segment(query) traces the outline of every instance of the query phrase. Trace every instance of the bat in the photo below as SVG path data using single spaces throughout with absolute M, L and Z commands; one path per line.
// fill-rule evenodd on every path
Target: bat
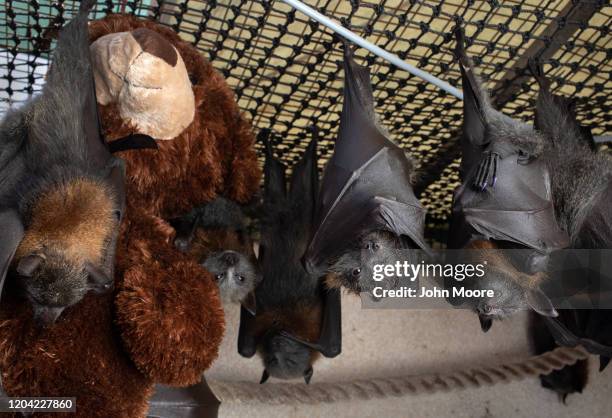
M 125 210 L 124 163 L 111 155 L 101 136 L 89 52 L 87 21 L 88 12 L 95 2 L 89 0 L 81 2 L 77 16 L 61 30 L 42 94 L 18 109 L 10 111 L 0 125 L 0 225 L 11 233 L 0 241 L 0 289 L 9 273 L 14 279 L 32 305 L 36 322 L 44 326 L 52 324 L 66 308 L 79 302 L 88 291 L 102 292 L 111 290 L 113 281 L 115 248 L 119 227 Z
M 376 121 L 369 70 L 356 64 L 350 47 L 344 46 L 344 67 L 345 75 L 344 100 L 338 136 L 333 154 L 326 167 L 322 182 L 311 241 L 304 256 L 304 263 L 310 274 L 332 273 L 328 281 L 331 287 L 343 286 L 356 293 L 367 289 L 369 281 L 363 271 L 392 257 L 394 250 L 405 248 L 418 248 L 429 250 L 424 238 L 425 210 L 415 196 L 410 180 L 414 174 L 414 164 L 400 147 L 393 143 L 386 132 Z
M 535 111 L 535 128 L 545 135 L 550 144 L 554 144 L 557 146 L 563 146 L 555 142 L 571 136 L 570 142 L 574 142 L 575 140 L 582 141 L 587 145 L 590 150 L 596 151 L 597 147 L 590 129 L 578 123 L 575 110 L 576 106 L 576 100 L 563 96 L 552 94 L 550 88 L 550 81 L 545 77 L 541 63 L 532 59 L 529 62 L 529 68 L 537 82 L 540 89 Z M 570 132 L 562 132 L 561 129 L 569 127 Z
M 264 279 L 255 291 L 257 311 L 255 316 L 243 307 L 241 313 L 238 342 L 238 352 L 245 357 L 252 357 L 258 351 L 263 359 L 264 369 L 260 383 L 265 383 L 270 376 L 282 379 L 303 378 L 308 385 L 313 375 L 313 364 L 320 355 L 331 358 L 341 353 L 341 308 L 340 293 L 338 289 L 327 289 L 321 277 L 307 272 L 300 261 L 310 237 L 318 187 L 318 175 L 316 157 L 316 139 L 313 139 L 299 162 L 294 166 L 288 191 L 284 165 L 274 158 L 271 144 L 267 140 L 266 149 L 263 213 L 259 259 Z
M 454 192 L 449 247 L 469 249 L 469 261 L 476 263 L 488 260 L 487 273 L 482 279 L 459 283 L 451 279 L 446 282 L 447 286 L 475 286 L 481 289 L 493 289 L 496 295 L 491 298 L 449 298 L 453 305 L 466 304 L 478 314 L 482 329 L 486 332 L 491 327 L 493 319 L 503 319 L 521 309 L 531 309 L 546 317 L 558 315 L 550 300 L 540 288 L 546 278 L 544 274 L 551 252 L 569 246 L 569 237 L 557 222 L 550 183 L 551 177 L 545 160 L 541 158 L 544 146 L 543 138 L 531 126 L 511 118 L 493 109 L 465 50 L 463 31 L 458 27 L 455 31 L 456 41 L 456 55 L 461 71 L 464 96 L 463 107 L 463 133 L 461 141 L 462 157 L 460 172 L 462 183 Z M 523 256 L 523 260 L 515 260 L 505 249 L 529 249 L 529 256 Z
M 530 69 L 540 88 L 537 100 L 535 125 L 546 138 L 546 158 L 551 170 L 556 173 L 551 184 L 560 221 L 569 234 L 572 248 L 612 249 L 612 227 L 610 202 L 612 197 L 612 160 L 604 154 L 594 152 L 595 148 L 591 132 L 577 121 L 572 99 L 552 94 L 549 82 L 544 75 L 541 63 L 530 61 Z M 531 333 L 538 350 L 552 349 L 557 345 L 573 346 L 583 345 L 589 352 L 600 355 L 600 371 L 606 367 L 612 356 L 612 311 L 605 309 L 589 309 L 573 310 L 561 310 L 559 318 L 545 320 L 538 333 Z M 558 392 L 563 402 L 569 393 L 582 391 L 587 382 L 586 361 L 542 377 L 542 385 Z M 600 282 L 606 277 L 597 277 Z
M 177 232 L 174 242 L 178 249 L 195 257 L 214 276 L 224 303 L 232 303 L 241 304 L 250 312 L 254 314 L 256 310 L 254 291 L 262 278 L 251 240 L 247 230 L 246 216 L 238 204 L 223 197 L 220 197 L 196 209 L 184 217 L 171 221 Z
M 588 360 L 579 360 L 574 365 L 565 367 L 540 377 L 541 383 L 543 387 L 554 391 L 558 394 L 561 401 L 565 403 L 568 395 L 576 392 L 581 393 L 588 381 Z M 554 350 L 557 346 L 554 338 L 548 329 L 545 318 L 536 314 L 532 314 L 530 318 L 530 327 L 529 332 L 535 354 L 541 354 Z M 559 310 L 559 320 L 565 323 L 569 323 L 574 328 L 578 325 L 576 319 L 573 315 L 578 311 Z

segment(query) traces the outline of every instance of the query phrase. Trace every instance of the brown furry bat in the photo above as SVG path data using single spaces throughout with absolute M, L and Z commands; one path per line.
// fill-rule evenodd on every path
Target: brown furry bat
M 22 240 L 0 244 L 6 246 L 17 245 L 13 262 L 21 288 L 33 306 L 35 318 L 44 325 L 52 324 L 64 309 L 79 302 L 89 290 L 102 291 L 110 289 L 112 285 L 115 245 L 124 210 L 124 167 L 122 162 L 110 154 L 101 138 L 89 54 L 87 26 L 87 14 L 94 2 L 83 1 L 77 16 L 61 32 L 42 94 L 21 108 L 8 114 L 0 129 L 0 179 L 10 179 L 0 181 L 0 207 L 14 208 L 25 230 Z

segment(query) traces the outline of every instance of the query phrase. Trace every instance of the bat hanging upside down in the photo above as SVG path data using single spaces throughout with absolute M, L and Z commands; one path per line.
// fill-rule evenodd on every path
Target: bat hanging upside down
M 0 290 L 10 266 L 19 286 L 32 305 L 35 318 L 44 325 L 52 324 L 66 308 L 79 302 L 88 291 L 107 291 L 112 289 L 116 240 L 124 209 L 124 167 L 122 161 L 112 156 L 101 138 L 90 58 L 87 22 L 88 12 L 95 2 L 91 0 L 81 1 L 77 16 L 61 30 L 42 94 L 18 109 L 9 112 L 0 126 L 0 231 L 13 231 L 0 242 Z
M 247 231 L 246 217 L 241 207 L 236 203 L 225 198 L 219 197 L 185 216 L 171 222 L 177 232 L 174 242 L 178 248 L 196 258 L 214 276 L 224 303 L 241 304 L 252 313 L 256 311 L 254 291 L 262 279 L 252 242 Z
M 264 279 L 255 292 L 257 307 L 256 314 L 241 310 L 238 350 L 243 357 L 251 357 L 258 351 L 265 365 L 260 384 L 266 382 L 270 376 L 282 379 L 302 378 L 308 384 L 313 376 L 313 364 L 319 356 L 334 357 L 341 352 L 341 321 L 340 294 L 338 289 L 327 289 L 320 276 L 309 274 L 302 265 L 301 258 L 306 248 L 311 229 L 317 191 L 318 175 L 316 160 L 316 140 L 312 140 L 301 161 L 295 166 L 287 189 L 284 166 L 272 156 L 271 143 L 267 142 L 265 167 L 264 206 L 261 233 L 260 260 Z
M 415 196 L 411 183 L 415 171 L 413 162 L 402 149 L 392 142 L 383 128 L 376 121 L 373 96 L 368 69 L 357 65 L 349 46 L 345 44 L 344 61 L 345 80 L 344 100 L 339 133 L 332 156 L 326 167 L 316 211 L 314 232 L 304 257 L 304 263 L 311 274 L 320 275 L 329 274 L 328 285 L 335 288 L 342 286 L 354 293 L 371 290 L 374 284 L 370 275 L 363 274 L 376 264 L 387 264 L 397 258 L 397 249 L 429 249 L 423 238 L 424 231 L 425 211 Z

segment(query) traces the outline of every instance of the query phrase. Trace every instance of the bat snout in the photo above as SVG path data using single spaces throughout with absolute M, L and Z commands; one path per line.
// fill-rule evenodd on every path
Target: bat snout
M 221 260 L 227 265 L 231 267 L 237 265 L 239 261 L 239 254 L 233 251 L 226 251 L 221 255 Z

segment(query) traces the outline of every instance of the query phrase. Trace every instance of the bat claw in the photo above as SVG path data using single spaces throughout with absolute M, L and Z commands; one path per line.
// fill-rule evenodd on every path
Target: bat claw
M 499 155 L 495 152 L 485 152 L 482 159 L 479 164 L 473 185 L 478 191 L 482 192 L 486 191 L 489 186 L 493 188 L 497 180 L 497 171 Z

